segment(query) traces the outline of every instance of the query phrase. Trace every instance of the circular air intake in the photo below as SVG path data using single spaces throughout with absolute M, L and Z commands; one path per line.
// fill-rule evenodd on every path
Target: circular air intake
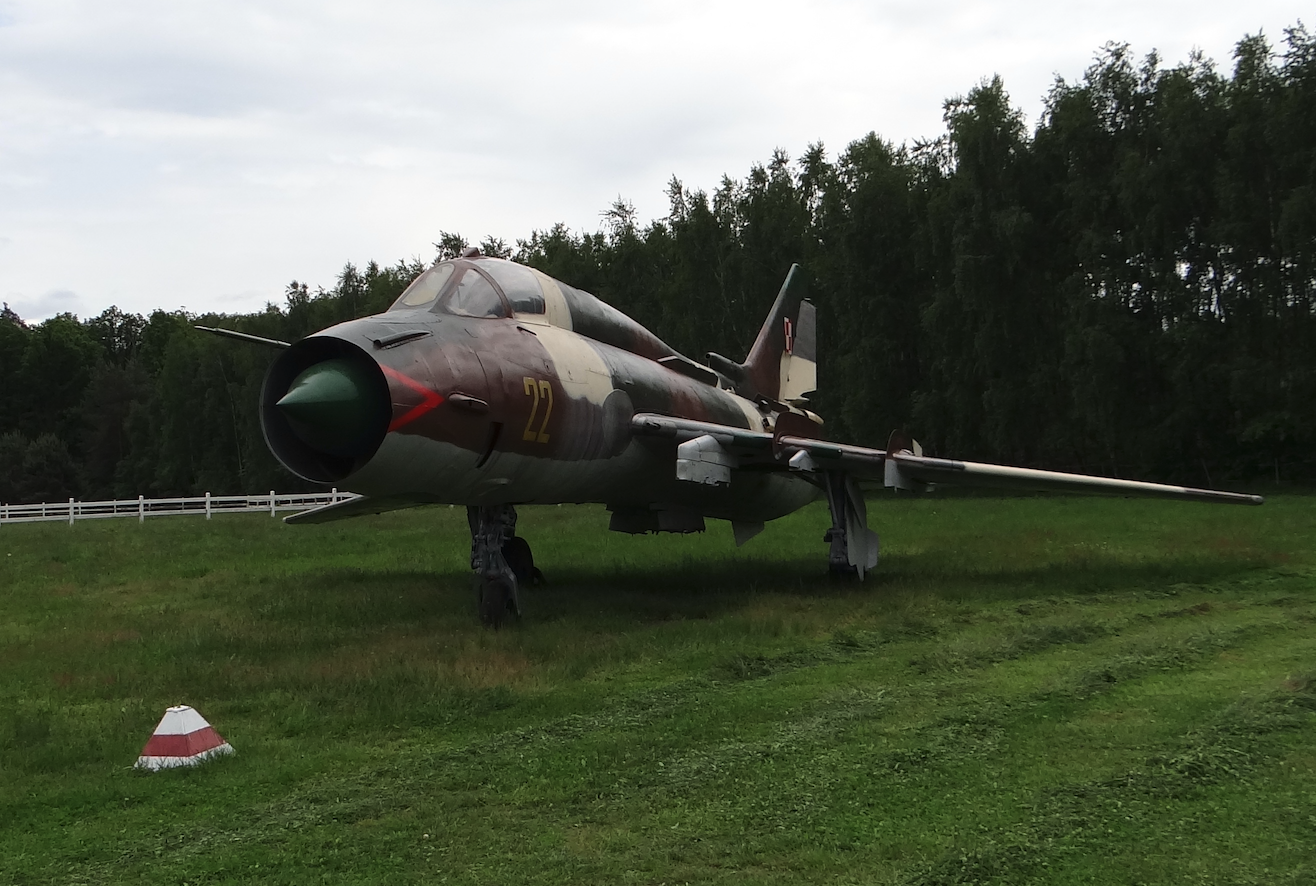
M 354 473 L 375 454 L 387 431 L 391 415 L 391 400 L 387 383 L 377 363 L 359 347 L 335 337 L 317 336 L 298 341 L 280 355 L 265 376 L 261 398 L 261 426 L 269 449 L 284 466 L 302 478 L 322 483 L 337 483 Z

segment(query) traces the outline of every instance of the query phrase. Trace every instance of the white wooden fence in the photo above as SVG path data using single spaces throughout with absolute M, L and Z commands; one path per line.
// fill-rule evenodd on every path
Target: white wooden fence
M 299 511 L 356 498 L 356 494 L 335 490 L 327 493 L 301 493 L 236 496 L 213 496 L 209 493 L 196 497 L 150 499 L 140 496 L 135 500 L 97 501 L 82 502 L 71 499 L 66 503 L 51 503 L 16 505 L 0 504 L 0 524 L 48 521 L 66 521 L 71 525 L 78 520 L 136 516 L 142 522 L 149 516 L 203 515 L 208 519 L 215 513 L 233 513 L 268 512 L 272 517 L 281 511 Z

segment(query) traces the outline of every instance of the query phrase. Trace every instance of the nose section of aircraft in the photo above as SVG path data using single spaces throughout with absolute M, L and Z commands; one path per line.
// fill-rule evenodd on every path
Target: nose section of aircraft
M 317 363 L 301 371 L 293 380 L 287 392 L 274 403 L 284 415 L 297 435 L 309 446 L 331 455 L 350 458 L 361 453 L 378 430 L 379 405 L 376 399 L 377 388 L 372 382 L 368 367 L 357 361 L 335 358 Z

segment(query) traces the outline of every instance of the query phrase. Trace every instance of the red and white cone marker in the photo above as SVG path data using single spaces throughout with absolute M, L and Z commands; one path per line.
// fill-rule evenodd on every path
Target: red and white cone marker
M 168 708 L 138 758 L 134 768 L 153 770 L 196 765 L 214 756 L 235 753 L 233 749 L 195 709 L 185 704 Z

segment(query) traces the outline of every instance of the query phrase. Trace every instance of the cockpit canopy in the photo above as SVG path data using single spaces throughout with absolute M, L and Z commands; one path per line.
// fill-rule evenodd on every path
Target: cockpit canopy
M 517 314 L 544 314 L 546 309 L 543 290 L 536 273 L 524 266 L 500 259 L 482 258 L 476 260 L 462 259 L 438 263 L 426 271 L 409 286 L 389 310 L 423 310 L 477 318 L 505 318 Z
M 468 254 L 455 259 L 438 263 L 415 279 L 388 311 L 422 311 L 476 318 L 517 318 L 528 324 L 548 325 L 571 331 L 593 340 L 655 360 L 678 355 L 651 332 L 615 308 L 586 292 L 576 289 L 528 267 L 507 260 Z

